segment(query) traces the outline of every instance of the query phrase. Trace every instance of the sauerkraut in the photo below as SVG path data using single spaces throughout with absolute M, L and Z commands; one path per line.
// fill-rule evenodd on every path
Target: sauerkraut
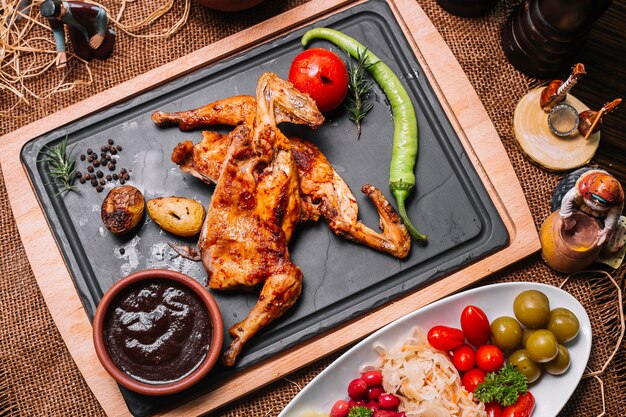
M 446 353 L 433 348 L 428 344 L 424 332 L 416 328 L 402 346 L 394 350 L 388 350 L 382 345 L 375 346 L 380 358 L 375 366 L 383 373 L 383 387 L 386 392 L 393 393 L 401 399 L 400 411 L 404 411 L 407 416 L 434 417 L 486 417 L 484 404 L 472 401 L 472 394 L 467 392 L 461 382 L 461 377 Z

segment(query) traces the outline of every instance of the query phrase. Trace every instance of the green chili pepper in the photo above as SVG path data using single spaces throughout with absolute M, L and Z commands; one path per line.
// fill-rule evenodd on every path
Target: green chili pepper
M 390 167 L 390 188 L 398 205 L 399 212 L 408 230 L 413 237 L 420 242 L 425 243 L 428 238 L 417 231 L 411 223 L 406 212 L 405 201 L 408 196 L 415 186 L 415 179 L 414 170 L 418 148 L 418 127 L 414 108 L 408 94 L 400 81 L 391 69 L 373 53 L 358 41 L 338 31 L 328 28 L 317 28 L 307 31 L 303 36 L 301 42 L 304 47 L 313 39 L 324 39 L 347 51 L 356 60 L 361 52 L 367 58 L 368 70 L 384 91 L 392 107 L 394 123 L 394 138 L 392 156 Z

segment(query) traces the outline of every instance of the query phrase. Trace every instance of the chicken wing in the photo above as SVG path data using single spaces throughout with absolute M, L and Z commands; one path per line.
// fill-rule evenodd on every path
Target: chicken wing
M 323 122 L 323 117 L 311 99 L 297 91 L 291 84 L 270 73 L 264 73 L 258 81 L 256 114 L 253 123 L 246 123 L 229 134 L 229 144 L 219 174 L 219 179 L 209 207 L 198 245 L 203 263 L 209 274 L 209 288 L 222 290 L 251 289 L 263 283 L 259 300 L 245 319 L 231 327 L 230 333 L 234 340 L 222 357 L 225 365 L 233 365 L 244 344 L 263 327 L 282 314 L 294 304 L 300 294 L 302 285 L 302 271 L 291 262 L 287 245 L 299 220 L 301 206 L 297 170 L 289 141 L 275 125 L 287 121 L 316 127 Z
M 410 250 L 410 237 L 395 210 L 382 193 L 376 188 L 367 184 L 362 187 L 362 191 L 371 198 L 380 216 L 379 227 L 383 233 L 376 232 L 358 221 L 358 205 L 349 187 L 338 174 L 320 150 L 312 143 L 296 138 L 290 138 L 291 149 L 297 164 L 301 199 L 301 221 L 311 220 L 317 221 L 320 216 L 324 218 L 333 232 L 349 240 L 367 245 L 377 250 L 388 253 L 398 258 L 405 258 Z M 237 96 L 215 102 L 198 109 L 175 113 L 154 112 L 152 118 L 158 125 L 177 124 L 182 130 L 215 125 L 226 125 L 233 126 L 251 123 L 256 105 L 255 99 L 250 96 Z M 180 166 L 181 170 L 194 176 L 207 183 L 217 183 L 222 163 L 231 140 L 229 136 L 210 131 L 203 131 L 203 140 L 196 145 L 189 141 L 180 143 L 172 152 L 172 160 Z

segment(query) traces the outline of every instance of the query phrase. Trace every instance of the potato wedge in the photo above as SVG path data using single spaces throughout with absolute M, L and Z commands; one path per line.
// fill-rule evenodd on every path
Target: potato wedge
M 150 200 L 147 204 L 148 213 L 153 220 L 163 229 L 173 234 L 184 237 L 189 237 L 198 234 L 201 230 L 205 214 L 205 208 L 197 201 L 181 197 L 164 197 Z
M 136 188 L 132 186 L 121 186 L 112 189 L 103 201 L 101 209 L 101 218 L 108 230 L 115 234 L 123 234 L 128 232 L 135 228 L 142 218 L 145 206 L 145 202 L 143 194 Z

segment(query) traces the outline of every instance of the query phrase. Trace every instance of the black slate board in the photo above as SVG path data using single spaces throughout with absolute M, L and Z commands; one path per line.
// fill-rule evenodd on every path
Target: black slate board
M 362 41 L 396 72 L 407 87 L 417 111 L 420 146 L 417 167 L 417 190 L 406 207 L 416 227 L 431 238 L 426 247 L 414 245 L 408 258 L 402 261 L 335 236 L 323 221 L 299 225 L 290 247 L 293 262 L 304 272 L 304 288 L 300 299 L 292 309 L 248 343 L 235 368 L 217 368 L 201 383 L 187 392 L 171 397 L 146 397 L 121 389 L 130 410 L 135 416 L 143 416 L 210 389 L 212 383 L 373 308 L 504 247 L 509 239 L 506 229 L 445 114 L 391 11 L 384 1 L 373 0 L 353 7 L 315 24 L 340 30 Z M 123 147 L 117 166 L 132 169 L 131 184 L 143 191 L 147 199 L 159 196 L 176 195 L 194 198 L 208 206 L 213 188 L 179 171 L 169 158 L 174 145 L 183 140 L 200 141 L 200 132 L 180 132 L 176 127 L 160 129 L 151 122 L 150 115 L 154 110 L 179 111 L 198 107 L 215 100 L 239 94 L 253 94 L 258 76 L 264 71 L 273 71 L 286 78 L 291 61 L 302 49 L 299 41 L 307 27 L 207 68 L 195 72 L 116 106 L 97 113 L 32 140 L 22 149 L 22 159 L 71 273 L 81 299 L 90 318 L 102 296 L 112 284 L 131 272 L 148 268 L 166 268 L 179 270 L 206 284 L 207 275 L 201 265 L 175 256 L 166 243 L 177 238 L 164 232 L 146 216 L 145 221 L 132 236 L 122 238 L 111 235 L 100 222 L 100 205 L 111 185 L 99 194 L 91 186 L 79 184 L 81 192 L 56 197 L 57 189 L 50 184 L 46 164 L 40 161 L 42 146 L 55 144 L 66 136 L 78 155 L 90 147 L 97 151 L 110 137 Z M 392 202 L 387 183 L 393 131 L 391 109 L 381 89 L 375 85 L 373 90 L 374 108 L 365 121 L 361 138 L 357 142 L 354 127 L 343 110 L 328 115 L 324 126 L 315 131 L 300 127 L 280 126 L 286 133 L 311 140 L 320 148 L 354 192 L 359 204 L 361 220 L 375 229 L 378 217 L 371 203 L 358 191 L 363 184 L 370 183 L 382 189 Z M 211 291 L 221 309 L 226 329 L 246 315 L 257 300 L 257 294 L 228 294 Z M 342 53 L 327 42 L 315 41 L 310 47 L 323 47 Z M 79 169 L 84 171 L 85 163 L 79 161 Z M 226 335 L 225 347 L 231 342 Z

